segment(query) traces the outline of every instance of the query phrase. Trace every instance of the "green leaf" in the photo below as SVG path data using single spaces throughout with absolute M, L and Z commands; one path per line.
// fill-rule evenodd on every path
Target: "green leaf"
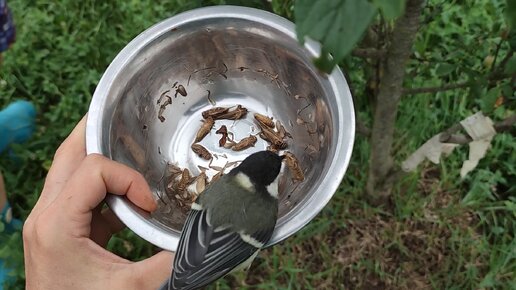
M 516 28 L 515 28 L 510 31 L 508 36 L 508 40 L 510 47 L 514 50 L 516 50 Z
M 360 39 L 372 20 L 376 12 L 376 8 L 372 4 L 367 1 L 343 0 L 322 0 L 318 1 L 304 0 L 296 1 L 295 9 L 296 29 L 299 41 L 303 43 L 305 35 L 322 43 L 324 51 L 330 53 L 332 57 L 322 54 L 320 59 L 316 60 L 315 62 L 319 69 L 329 73 L 337 63 L 350 53 L 352 49 Z
M 487 113 L 491 112 L 494 108 L 497 99 L 500 94 L 500 89 L 497 87 L 490 89 L 484 97 L 480 99 L 480 104 L 482 112 Z
M 481 288 L 492 287 L 495 285 L 496 281 L 496 280 L 493 273 L 488 273 L 481 282 L 479 286 Z
M 404 11 L 405 7 L 406 0 L 373 0 L 373 4 L 379 9 L 384 16 L 386 18 L 390 20 L 394 19 L 402 15 Z
M 516 30 L 516 0 L 506 0 L 506 5 L 505 14 L 506 20 L 508 24 L 512 29 L 512 30 Z
M 446 64 L 448 63 L 444 63 L 439 65 L 438 65 L 436 69 L 436 74 L 439 76 L 444 76 L 449 74 L 456 69 L 454 65 Z
M 516 57 L 514 54 L 509 60 L 506 65 L 505 68 L 505 73 L 510 75 L 516 73 Z

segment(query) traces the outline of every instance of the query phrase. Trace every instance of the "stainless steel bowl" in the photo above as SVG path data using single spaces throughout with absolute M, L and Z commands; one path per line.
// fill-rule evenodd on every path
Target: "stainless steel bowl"
M 253 120 L 253 112 L 269 115 L 282 122 L 293 137 L 288 149 L 298 157 L 306 177 L 302 183 L 293 182 L 288 170 L 283 169 L 280 191 L 279 221 L 269 245 L 280 242 L 299 230 L 317 215 L 328 202 L 336 190 L 347 168 L 352 150 L 355 129 L 354 112 L 350 91 L 341 71 L 337 69 L 330 75 L 320 74 L 311 61 L 321 52 L 318 43 L 308 41 L 302 46 L 297 42 L 294 24 L 276 15 L 260 10 L 230 6 L 218 6 L 193 10 L 174 16 L 146 30 L 133 40 L 120 52 L 107 69 L 96 88 L 89 110 L 86 135 L 87 153 L 100 153 L 136 169 L 144 175 L 160 204 L 159 209 L 152 214 L 141 211 L 125 198 L 111 195 L 107 199 L 109 206 L 128 227 L 141 237 L 161 248 L 174 251 L 177 246 L 181 228 L 186 215 L 164 192 L 164 173 L 167 163 L 175 163 L 195 174 L 201 173 L 198 164 L 207 168 L 208 162 L 195 155 L 190 148 L 201 120 L 201 112 L 212 107 L 208 97 L 219 106 L 234 106 L 240 104 L 251 111 L 246 118 L 236 121 L 217 121 L 216 128 L 225 123 L 237 140 L 258 132 Z M 218 146 L 218 135 L 213 131 L 200 143 L 217 156 L 211 165 L 223 166 L 226 162 L 242 160 L 249 154 L 266 148 L 267 143 L 260 138 L 256 146 L 238 153 Z M 160 106 L 157 102 L 162 94 L 166 91 L 173 101 L 162 113 L 163 123 L 158 118 Z M 184 85 L 187 95 L 176 94 L 175 85 Z

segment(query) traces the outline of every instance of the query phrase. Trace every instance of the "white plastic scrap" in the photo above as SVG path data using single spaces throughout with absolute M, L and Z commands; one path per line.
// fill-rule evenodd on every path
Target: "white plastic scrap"
M 440 133 L 431 138 L 405 160 L 402 164 L 402 169 L 407 172 L 414 171 L 421 162 L 426 158 L 435 164 L 439 164 L 440 157 L 442 154 L 449 155 L 458 144 L 448 143 L 442 143 L 439 141 Z
M 462 178 L 477 166 L 479 160 L 484 157 L 486 152 L 490 145 L 492 139 L 496 133 L 491 119 L 483 115 L 481 111 L 459 122 L 473 140 L 469 145 L 470 149 L 469 154 L 469 159 L 464 162 L 460 174 Z M 449 155 L 458 144 L 448 143 L 442 143 L 439 141 L 440 133 L 431 138 L 405 160 L 402 164 L 402 169 L 407 172 L 414 171 L 417 167 L 425 158 L 436 164 L 438 164 L 442 154 Z
M 492 120 L 488 117 L 484 116 L 481 111 L 460 122 L 463 127 L 473 140 L 473 141 L 469 143 L 469 159 L 464 162 L 460 172 L 461 177 L 463 178 L 478 165 L 479 160 L 484 157 L 490 145 L 491 141 L 496 134 L 496 130 L 494 129 Z

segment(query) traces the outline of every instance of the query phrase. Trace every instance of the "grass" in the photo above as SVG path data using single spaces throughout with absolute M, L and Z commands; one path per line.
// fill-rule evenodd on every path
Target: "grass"
M 242 275 L 232 276 L 218 282 L 212 289 L 393 289 L 516 289 L 516 200 L 515 196 L 516 172 L 515 139 L 507 133 L 495 136 L 492 148 L 474 171 L 464 179 L 460 179 L 459 170 L 468 153 L 467 147 L 462 146 L 438 165 L 424 163 L 417 172 L 409 174 L 396 186 L 390 203 L 382 207 L 373 207 L 366 202 L 364 190 L 370 146 L 366 138 L 357 136 L 352 159 L 346 176 L 331 202 L 307 227 L 280 245 L 264 251 L 247 276 Z M 242 3 L 260 7 L 263 1 L 125 1 L 120 3 L 90 0 L 82 1 L 19 0 L 8 2 L 14 13 L 18 31 L 17 43 L 5 54 L 0 79 L 0 104 L 4 105 L 15 99 L 29 99 L 38 107 L 37 133 L 27 144 L 13 146 L 16 161 L 4 154 L 0 160 L 0 166 L 16 216 L 26 218 L 37 199 L 56 148 L 87 110 L 91 96 L 102 73 L 119 50 L 136 35 L 156 22 L 182 11 L 205 5 L 225 3 Z M 416 46 L 417 57 L 424 60 L 412 60 L 409 66 L 406 87 L 431 86 L 470 78 L 466 67 L 482 73 L 489 70 L 483 66 L 483 57 L 493 54 L 500 37 L 496 27 L 505 25 L 500 17 L 503 1 L 480 0 L 473 4 L 461 5 L 455 2 L 431 1 L 425 11 L 426 18 L 438 7 L 442 9 L 419 31 Z M 401 161 L 432 136 L 486 106 L 486 88 L 404 97 L 399 110 L 395 145 L 397 161 Z M 109 246 L 116 253 L 134 260 L 144 259 L 156 249 L 127 230 L 113 238 Z M 366 97 L 361 94 L 365 86 L 361 61 L 352 58 L 344 63 L 355 92 L 357 114 L 369 125 L 371 109 Z M 0 256 L 12 262 L 22 262 L 21 235 L 15 234 L 0 246 Z M 497 121 L 514 112 L 514 101 L 496 108 L 490 106 L 489 115 Z M 276 12 L 292 17 L 290 6 L 280 1 L 272 1 Z M 455 69 L 447 76 L 436 75 L 436 68 L 442 63 L 454 65 Z M 19 265 L 15 272 L 18 283 L 15 288 L 21 290 L 24 279 L 23 267 Z M 504 43 L 501 53 L 509 48 Z

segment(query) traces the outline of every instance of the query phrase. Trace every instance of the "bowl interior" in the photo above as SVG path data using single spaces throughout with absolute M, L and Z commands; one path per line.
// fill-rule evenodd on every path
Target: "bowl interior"
M 265 150 L 268 144 L 259 137 L 254 147 L 238 152 L 219 147 L 220 135 L 214 133 L 223 124 L 233 133 L 236 140 L 259 133 L 259 129 L 253 119 L 253 113 L 261 113 L 281 122 L 293 138 L 287 139 L 288 150 L 296 155 L 304 172 L 305 178 L 303 182 L 294 182 L 290 171 L 283 167 L 279 185 L 280 201 L 278 227 L 294 217 L 297 209 L 309 200 L 324 178 L 334 173 L 328 171 L 336 149 L 338 126 L 334 92 L 328 78 L 318 73 L 312 64 L 309 52 L 293 38 L 280 31 L 255 21 L 235 18 L 218 19 L 214 18 L 195 21 L 178 26 L 155 38 L 144 46 L 138 53 L 133 55 L 109 92 L 111 101 L 103 112 L 111 115 L 103 117 L 101 150 L 114 160 L 127 164 L 143 174 L 159 201 L 159 209 L 145 219 L 173 233 L 180 231 L 187 214 L 167 191 L 167 164 L 176 164 L 182 168 L 188 168 L 193 175 L 201 174 L 200 166 L 208 168 L 209 162 L 198 157 L 190 147 L 202 122 L 201 112 L 216 106 L 226 107 L 240 105 L 250 110 L 245 118 L 238 120 L 217 120 L 213 129 L 200 143 L 213 154 L 212 167 L 223 167 L 227 162 L 240 161 L 253 152 Z M 166 94 L 173 101 L 159 112 Z M 186 97 L 176 91 L 179 85 L 184 86 Z M 206 172 L 211 178 L 217 171 L 210 169 Z M 343 176 L 334 176 L 339 180 Z

